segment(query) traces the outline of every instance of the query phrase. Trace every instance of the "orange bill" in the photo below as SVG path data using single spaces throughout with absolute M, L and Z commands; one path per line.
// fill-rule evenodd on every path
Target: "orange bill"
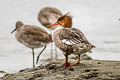
M 55 24 L 47 25 L 47 27 L 52 27 L 60 25 L 56 23 Z

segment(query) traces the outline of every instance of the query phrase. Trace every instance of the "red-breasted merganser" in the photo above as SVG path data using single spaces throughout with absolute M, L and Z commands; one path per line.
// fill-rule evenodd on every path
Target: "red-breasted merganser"
M 61 26 L 61 29 L 58 29 L 54 31 L 53 36 L 53 41 L 54 41 L 56 46 L 62 51 L 63 51 L 64 54 L 66 59 L 65 60 L 65 68 L 69 67 L 70 66 L 74 66 L 72 65 L 79 64 L 80 62 L 80 55 L 89 51 L 93 48 L 95 47 L 95 46 L 88 42 L 88 41 L 84 35 L 79 29 L 75 28 L 71 28 L 72 24 L 72 20 L 71 16 L 70 16 L 67 14 L 64 15 L 58 19 L 56 23 L 51 25 L 48 25 L 48 27 L 51 27 L 59 25 Z M 73 64 L 68 63 L 68 55 L 69 55 L 72 54 L 78 55 L 78 61 Z

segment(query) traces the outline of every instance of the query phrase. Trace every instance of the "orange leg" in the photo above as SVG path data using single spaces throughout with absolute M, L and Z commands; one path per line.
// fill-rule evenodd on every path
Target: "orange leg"
M 68 63 L 68 55 L 66 55 L 65 58 L 65 66 L 64 64 L 65 69 L 70 66 L 70 63 Z
M 73 66 L 77 64 L 80 64 L 80 55 L 78 55 L 78 61 L 70 65 L 71 66 Z

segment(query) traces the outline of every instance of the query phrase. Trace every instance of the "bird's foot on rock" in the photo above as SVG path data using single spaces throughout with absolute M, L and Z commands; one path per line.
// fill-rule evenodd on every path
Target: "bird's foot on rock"
M 80 62 L 76 61 L 78 62 L 76 62 L 72 64 L 69 65 L 72 66 L 73 66 L 77 64 L 80 64 Z
M 65 69 L 71 65 L 70 63 L 65 63 L 64 66 Z

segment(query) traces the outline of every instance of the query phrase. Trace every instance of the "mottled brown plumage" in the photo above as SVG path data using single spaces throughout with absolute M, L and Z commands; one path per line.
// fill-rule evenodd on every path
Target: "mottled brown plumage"
M 60 29 L 55 31 L 53 35 L 54 39 L 54 41 L 57 47 L 62 50 L 65 54 L 65 55 L 68 54 L 68 55 L 71 54 L 78 54 L 76 55 L 84 53 L 91 49 L 93 47 L 92 43 L 91 45 L 81 31 L 75 28 L 63 28 L 65 29 Z
M 16 27 L 14 31 L 13 29 L 13 31 L 12 34 L 15 30 L 16 31 L 16 32 L 15 36 L 18 41 L 27 47 L 31 48 L 33 52 L 33 67 L 35 67 L 34 62 L 34 48 L 39 48 L 44 46 L 44 48 L 38 56 L 37 59 L 37 63 L 40 55 L 46 47 L 47 44 L 51 42 L 52 42 L 52 38 L 50 34 L 49 34 L 43 29 L 39 27 L 32 25 L 24 25 L 21 21 L 17 21 L 16 23 Z
M 53 38 L 56 45 L 59 49 L 63 51 L 66 58 L 65 64 L 65 68 L 67 68 L 69 66 L 76 65 L 74 64 L 79 64 L 80 60 L 80 55 L 87 52 L 93 48 L 94 46 L 95 48 L 95 46 L 88 42 L 88 41 L 84 35 L 79 29 L 75 28 L 71 28 L 72 24 L 72 22 L 71 24 L 72 20 L 71 16 L 68 16 L 67 14 L 59 18 L 57 22 L 56 23 L 52 25 L 48 25 L 48 27 L 51 27 L 55 25 L 60 25 L 64 28 L 56 30 L 53 34 Z M 78 60 L 77 62 L 73 64 L 69 64 L 68 61 L 68 55 L 69 55 L 72 54 L 78 55 Z

